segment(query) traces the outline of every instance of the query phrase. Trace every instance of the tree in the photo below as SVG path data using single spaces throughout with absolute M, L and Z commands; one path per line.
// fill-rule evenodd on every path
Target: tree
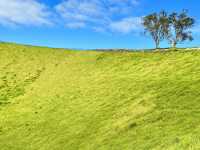
M 169 21 L 167 13 L 164 11 L 159 12 L 161 13 L 153 13 L 149 15 L 144 17 L 143 20 L 143 25 L 145 29 L 145 33 L 149 33 L 153 39 L 155 43 L 156 47 L 156 49 L 159 48 L 160 42 L 166 38 L 169 34 Z
M 179 14 L 175 12 L 174 11 L 171 15 L 170 13 L 169 17 L 170 31 L 168 35 L 168 39 L 173 48 L 176 48 L 176 45 L 181 42 L 188 40 L 191 41 L 193 40 L 192 33 L 189 29 L 194 26 L 195 20 L 187 15 L 187 11 L 185 10 L 184 10 Z

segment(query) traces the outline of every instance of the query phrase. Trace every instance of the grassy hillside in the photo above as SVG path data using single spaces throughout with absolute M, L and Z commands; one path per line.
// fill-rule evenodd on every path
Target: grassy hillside
M 47 48 L 25 46 L 1 43 L 0 46 L 0 149 L 3 150 L 149 150 L 153 149 L 158 150 L 192 150 L 200 149 L 200 51 L 185 51 L 153 52 L 107 52 L 58 50 Z

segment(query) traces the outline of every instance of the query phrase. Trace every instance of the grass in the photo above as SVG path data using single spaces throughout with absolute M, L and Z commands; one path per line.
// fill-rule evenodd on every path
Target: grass
M 189 51 L 183 50 L 179 51 L 155 52 L 133 52 L 79 51 L 56 49 L 1 43 L 0 46 L 0 149 L 5 150 L 106 150 L 193 150 L 200 149 L 200 51 L 193 50 Z

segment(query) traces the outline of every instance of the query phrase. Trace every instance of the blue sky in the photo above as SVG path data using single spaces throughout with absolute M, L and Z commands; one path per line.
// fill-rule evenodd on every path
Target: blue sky
M 99 48 L 153 48 L 154 44 L 150 37 L 144 36 L 141 24 L 141 17 L 153 12 L 158 12 L 163 9 L 170 12 L 173 11 L 180 11 L 183 9 L 188 9 L 190 15 L 196 19 L 196 24 L 192 31 L 193 31 L 195 40 L 191 42 L 186 42 L 178 46 L 183 47 L 191 47 L 196 46 L 200 47 L 200 15 L 199 10 L 200 8 L 198 0 L 141 0 L 0 0 L 0 40 L 2 41 L 13 42 L 36 45 L 53 47 L 76 48 L 88 49 Z M 168 47 L 168 42 L 161 42 L 161 47 Z

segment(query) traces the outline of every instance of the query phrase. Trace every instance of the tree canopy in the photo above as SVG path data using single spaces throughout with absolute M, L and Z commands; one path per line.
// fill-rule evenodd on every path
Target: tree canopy
M 195 23 L 195 20 L 191 17 L 189 17 L 187 12 L 188 11 L 184 10 L 180 13 L 173 12 L 170 14 L 166 13 L 168 12 L 162 11 L 159 13 L 153 13 L 144 17 L 143 20 L 143 24 L 145 31 L 145 33 L 149 33 L 153 40 L 154 40 L 156 47 L 157 48 L 159 48 L 160 42 L 166 39 L 166 41 L 167 39 L 172 46 L 172 47 L 176 47 L 177 44 L 186 40 L 193 40 L 192 32 L 188 29 L 192 28 Z

